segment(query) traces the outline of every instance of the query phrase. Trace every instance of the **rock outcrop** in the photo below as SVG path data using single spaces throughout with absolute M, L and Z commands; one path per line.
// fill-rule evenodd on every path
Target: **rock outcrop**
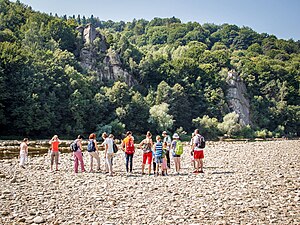
M 227 83 L 229 86 L 226 96 L 228 104 L 230 109 L 235 112 L 239 115 L 240 123 L 242 126 L 249 125 L 250 123 L 250 106 L 249 101 L 246 97 L 247 91 L 246 87 L 244 83 L 239 76 L 235 71 L 230 71 L 229 73 L 228 71 Z
M 122 68 L 122 64 L 119 55 L 115 51 L 108 47 L 105 37 L 98 32 L 90 23 L 84 27 L 78 27 L 77 29 L 81 35 L 82 41 L 84 45 L 80 52 L 80 62 L 82 67 L 90 71 L 95 73 L 101 81 L 110 80 L 120 80 L 126 82 L 130 87 L 137 83 L 131 74 Z

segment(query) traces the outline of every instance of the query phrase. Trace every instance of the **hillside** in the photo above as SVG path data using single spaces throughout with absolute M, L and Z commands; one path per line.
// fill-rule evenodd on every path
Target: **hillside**
M 155 18 L 149 22 L 143 19 L 127 22 L 101 21 L 98 17 L 66 16 L 60 17 L 33 11 L 30 6 L 23 5 L 19 2 L 13 3 L 7 0 L 0 0 L 0 136 L 11 136 L 47 137 L 55 133 L 71 137 L 79 133 L 102 132 L 112 132 L 119 137 L 127 129 L 139 134 L 150 130 L 155 133 L 164 130 L 183 132 L 190 132 L 197 126 L 209 139 L 222 135 L 252 137 L 283 136 L 299 136 L 300 114 L 299 82 L 300 78 L 300 41 L 283 40 L 266 33 L 259 34 L 248 27 L 240 27 L 229 24 L 218 25 L 193 22 L 183 23 L 177 18 Z

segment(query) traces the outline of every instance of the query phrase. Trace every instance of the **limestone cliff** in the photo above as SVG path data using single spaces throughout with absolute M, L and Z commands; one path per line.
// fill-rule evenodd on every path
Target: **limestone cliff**
M 90 71 L 95 73 L 96 76 L 98 76 L 99 80 L 120 80 L 126 82 L 129 86 L 133 86 L 136 82 L 131 74 L 122 68 L 122 64 L 118 54 L 112 49 L 108 49 L 105 37 L 98 32 L 90 23 L 84 27 L 78 27 L 77 30 L 78 30 L 83 43 L 80 53 L 80 62 L 82 67 Z
M 235 71 L 230 71 L 229 73 L 228 71 L 227 83 L 229 87 L 226 96 L 228 104 L 231 110 L 235 112 L 239 115 L 240 123 L 240 124 L 244 126 L 250 124 L 250 115 L 249 111 L 250 107 L 249 101 L 246 97 L 247 92 L 245 84 L 243 82 L 239 76 Z

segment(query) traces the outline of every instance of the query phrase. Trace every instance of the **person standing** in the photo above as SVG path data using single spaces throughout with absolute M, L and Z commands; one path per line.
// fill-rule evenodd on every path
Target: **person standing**
M 162 158 L 163 152 L 163 148 L 161 140 L 161 138 L 158 134 L 158 136 L 156 136 L 156 142 L 154 146 L 155 157 L 156 169 L 156 176 L 160 175 L 159 174 L 159 167 L 161 167 L 163 161 Z M 163 176 L 163 173 L 162 174 Z
M 77 150 L 73 152 L 74 160 L 74 172 L 77 173 L 78 173 L 78 161 L 80 164 L 82 173 L 83 172 L 85 172 L 85 169 L 83 160 L 82 149 L 83 151 L 82 144 L 83 137 L 82 135 L 78 135 L 77 139 L 74 141 L 76 145 L 77 149 Z
M 102 135 L 102 137 L 104 140 L 103 145 L 105 149 L 105 159 L 106 163 L 105 165 L 107 174 L 108 172 L 110 176 L 113 176 L 112 162 L 114 154 L 113 145 L 114 141 L 113 139 L 114 137 L 111 133 L 108 137 L 107 133 L 104 132 Z
M 191 160 L 191 164 L 195 170 L 195 167 L 196 169 L 194 156 L 193 143 L 194 141 L 193 140 L 195 136 L 195 134 L 193 131 L 192 136 L 189 144 L 190 146 L 191 151 L 190 154 Z
M 54 135 L 50 141 L 49 142 L 50 146 L 51 144 L 51 160 L 50 171 L 53 171 L 53 165 L 55 159 L 56 171 L 58 171 L 59 152 L 59 146 L 61 143 L 61 142 L 58 137 L 58 135 Z
M 167 166 L 170 170 L 170 152 L 171 142 L 171 138 L 166 131 L 163 131 L 162 136 L 164 137 L 163 139 L 163 143 L 166 143 L 167 144 L 166 153 Z
M 192 173 L 203 173 L 203 163 L 204 153 L 203 149 L 204 147 L 203 143 L 205 143 L 204 137 L 200 135 L 199 131 L 197 128 L 194 132 L 195 136 L 193 138 L 193 142 L 192 149 L 194 153 L 194 157 L 196 164 L 196 170 Z
M 167 164 L 166 155 L 167 143 L 163 143 L 162 159 L 162 175 L 164 176 L 168 176 L 167 169 L 168 169 Z
M 141 142 L 139 146 L 143 151 L 142 171 L 142 175 L 144 175 L 145 164 L 148 162 L 148 175 L 152 174 L 151 173 L 152 155 L 152 148 L 153 146 L 152 135 L 149 130 L 146 135 L 146 138 Z
M 21 144 L 20 145 L 20 162 L 19 164 L 21 168 L 25 168 L 25 161 L 27 160 L 28 154 L 28 138 L 24 138 Z
M 133 164 L 133 156 L 135 151 L 134 142 L 134 138 L 131 131 L 127 131 L 126 136 L 122 142 L 121 147 L 124 152 L 125 152 L 126 164 L 126 172 L 128 176 L 130 171 L 130 174 L 132 174 Z M 129 169 L 129 165 L 130 163 L 130 167 Z
M 182 153 L 180 155 L 179 151 L 178 153 L 179 145 L 182 145 L 179 139 L 180 139 L 178 134 L 176 133 L 174 133 L 173 138 L 173 142 L 172 140 L 171 147 L 172 155 L 174 160 L 176 173 L 179 174 L 181 166 L 180 165 L 180 157 Z
M 87 150 L 90 156 L 90 171 L 88 172 L 94 172 L 93 167 L 93 162 L 95 158 L 97 162 L 97 171 L 100 171 L 100 158 L 98 152 L 98 148 L 96 138 L 96 134 L 93 133 L 89 135 L 89 140 L 87 148 Z

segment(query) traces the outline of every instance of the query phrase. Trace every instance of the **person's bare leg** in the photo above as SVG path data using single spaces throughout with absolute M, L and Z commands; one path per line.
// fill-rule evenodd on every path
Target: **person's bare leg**
M 142 164 L 142 174 L 144 174 L 144 172 L 145 164 Z
M 203 159 L 199 159 L 200 169 L 201 172 L 203 172 Z
M 148 164 L 148 175 L 152 174 L 151 173 L 151 164 L 152 163 Z
M 178 157 L 174 158 L 176 172 L 177 172 L 178 174 L 179 170 Z

